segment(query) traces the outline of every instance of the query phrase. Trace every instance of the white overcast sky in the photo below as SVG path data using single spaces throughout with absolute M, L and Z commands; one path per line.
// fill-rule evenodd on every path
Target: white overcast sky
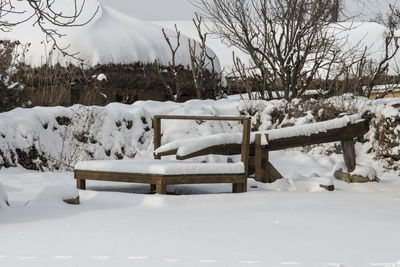
M 190 20 L 197 9 L 191 4 L 190 0 L 101 0 L 99 1 L 131 16 L 146 20 Z M 363 13 L 367 20 L 373 18 L 378 11 L 384 12 L 387 8 L 389 3 L 400 3 L 400 0 L 344 0 L 347 8 L 352 14 L 358 14 Z
M 122 12 L 141 19 L 146 20 L 191 20 L 196 9 L 190 2 L 189 0 L 98 0 L 101 2 Z

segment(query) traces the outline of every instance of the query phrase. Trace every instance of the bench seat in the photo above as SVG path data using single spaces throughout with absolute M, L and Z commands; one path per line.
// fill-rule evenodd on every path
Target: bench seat
M 194 163 L 182 161 L 148 160 L 95 160 L 91 161 L 84 161 L 76 163 L 74 172 L 78 189 L 86 189 L 86 180 L 112 181 L 121 182 L 143 183 L 151 185 L 150 190 L 162 194 L 166 194 L 166 186 L 170 184 L 195 184 L 218 183 L 232 183 L 233 187 L 232 191 L 237 193 L 246 191 L 247 176 L 245 170 L 245 166 L 243 162 L 233 163 Z
M 75 166 L 75 170 L 90 171 L 116 172 L 136 174 L 147 174 L 162 175 L 166 176 L 171 175 L 182 175 L 205 174 L 245 174 L 245 168 L 243 162 L 233 163 L 194 163 L 183 161 L 151 160 L 94 160 L 92 161 L 84 161 L 78 162 Z

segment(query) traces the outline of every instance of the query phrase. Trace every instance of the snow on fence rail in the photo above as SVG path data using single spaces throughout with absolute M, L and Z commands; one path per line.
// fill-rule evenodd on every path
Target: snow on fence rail
M 366 121 L 361 119 L 360 115 L 356 114 L 355 115 L 347 116 L 326 121 L 264 131 L 251 132 L 250 143 L 254 145 L 255 139 L 255 135 L 258 133 L 262 134 L 261 146 L 262 145 L 269 150 L 276 150 L 305 145 L 338 141 L 342 140 L 355 138 L 361 134 L 365 134 L 368 130 L 368 125 Z M 201 137 L 184 139 L 180 139 L 163 145 L 154 151 L 155 155 L 163 156 L 176 154 L 178 159 L 185 159 L 203 154 L 208 154 L 213 151 L 229 155 L 240 153 L 240 146 L 242 138 L 241 133 L 222 133 Z M 264 137 L 268 134 L 268 140 Z

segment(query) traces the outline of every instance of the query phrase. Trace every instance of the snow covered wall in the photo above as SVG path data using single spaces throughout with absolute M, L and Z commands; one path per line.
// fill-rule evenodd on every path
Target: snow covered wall
M 0 166 L 6 167 L 19 165 L 30 169 L 71 170 L 78 160 L 103 159 L 126 159 L 130 158 L 145 159 L 153 158 L 153 143 L 152 116 L 156 114 L 217 115 L 252 115 L 252 131 L 273 129 L 331 119 L 341 112 L 357 113 L 371 120 L 370 130 L 356 145 L 357 153 L 382 161 L 385 168 L 396 170 L 400 167 L 400 152 L 399 148 L 400 138 L 400 99 L 382 100 L 369 100 L 361 97 L 343 96 L 317 102 L 312 100 L 302 103 L 299 99 L 288 103 L 284 100 L 275 101 L 221 100 L 192 100 L 184 103 L 145 101 L 138 101 L 131 105 L 113 103 L 104 107 L 75 105 L 71 107 L 37 107 L 30 109 L 19 108 L 0 114 Z M 171 121 L 162 124 L 162 144 L 185 138 L 203 136 L 225 132 L 241 132 L 241 126 L 236 122 L 194 121 Z M 326 153 L 339 152 L 336 144 L 326 144 L 312 148 L 311 153 Z M 205 158 L 210 161 L 221 160 L 217 158 Z
M 59 32 L 66 35 L 61 38 L 56 38 L 60 48 L 70 47 L 66 50 L 72 54 L 79 52 L 78 57 L 83 60 L 85 64 L 92 66 L 97 64 L 118 63 L 131 63 L 139 61 L 147 63 L 151 63 L 158 59 L 166 66 L 171 59 L 171 53 L 167 43 L 163 36 L 161 27 L 150 22 L 146 22 L 123 14 L 95 0 L 85 0 L 82 15 L 78 19 L 77 24 L 87 22 L 94 13 L 94 19 L 84 26 L 76 27 L 58 28 Z M 36 67 L 47 62 L 52 64 L 59 63 L 63 65 L 69 62 L 80 65 L 81 61 L 68 57 L 64 58 L 57 50 L 52 51 L 50 43 L 46 46 L 46 38 L 38 27 L 33 27 L 33 21 L 31 20 L 15 27 L 9 32 L 0 32 L 0 39 L 18 40 L 23 44 L 30 43 L 29 50 L 25 56 L 25 62 Z M 188 37 L 181 33 L 180 45 L 176 55 L 176 64 L 190 65 L 190 58 L 188 44 Z M 15 10 L 28 12 L 24 14 L 8 14 L 4 18 L 14 22 L 27 18 L 30 9 L 24 1 L 16 2 Z M 55 11 L 61 11 L 65 14 L 73 14 L 72 6 L 74 1 L 58 0 L 55 4 Z M 166 28 L 166 33 L 170 38 L 172 45 L 176 45 L 176 32 Z M 216 70 L 220 69 L 218 57 L 215 61 Z M 207 48 L 210 56 L 216 55 L 211 49 Z

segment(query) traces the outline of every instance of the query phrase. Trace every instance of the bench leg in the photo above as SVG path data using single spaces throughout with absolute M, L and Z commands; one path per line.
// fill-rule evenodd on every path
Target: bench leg
M 243 183 L 242 184 L 242 191 L 240 192 L 247 192 L 247 180 Z
M 83 190 L 87 189 L 86 188 L 86 181 L 83 179 L 76 179 L 77 184 L 77 188 Z
M 166 187 L 168 186 L 165 184 L 157 184 L 156 187 L 156 193 L 159 194 L 166 194 L 167 192 Z
M 156 184 L 150 184 L 150 193 L 157 191 L 156 190 Z
M 232 186 L 232 192 L 234 193 L 238 193 L 247 192 L 247 182 L 243 183 L 233 183 Z

